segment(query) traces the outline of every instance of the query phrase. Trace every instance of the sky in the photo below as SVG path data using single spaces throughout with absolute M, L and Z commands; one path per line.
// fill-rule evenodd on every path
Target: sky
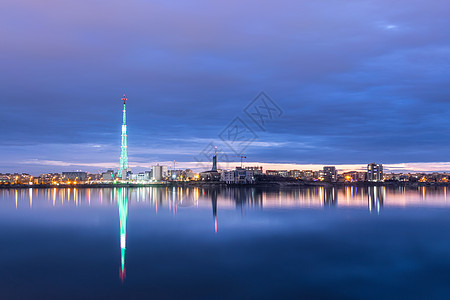
M 0 117 L 0 172 L 28 172 L 34 174 L 78 170 L 94 172 L 118 167 L 119 159 L 123 92 L 127 95 L 129 163 L 137 171 L 157 163 L 196 168 L 211 154 L 211 145 L 217 146 L 221 156 L 239 164 L 241 152 L 247 163 L 282 168 L 330 165 L 360 168 L 370 162 L 384 163 L 396 170 L 450 170 L 450 120 L 450 3 L 444 0 L 424 1 L 411 0 L 285 1 L 180 1 L 18 0 L 2 0 L 0 4 L 0 87 L 2 94 Z M 230 144 L 229 128 L 236 128 L 236 119 L 251 136 L 239 149 Z M 263 128 L 247 112 L 259 107 L 266 117 Z M 265 102 L 279 110 L 266 111 L 256 104 L 266 94 Z

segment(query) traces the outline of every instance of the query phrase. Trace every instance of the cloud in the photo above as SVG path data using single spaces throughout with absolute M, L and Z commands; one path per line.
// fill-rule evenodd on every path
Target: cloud
M 3 101 L 0 115 L 2 121 L 0 157 L 9 157 L 8 168 L 14 168 L 13 162 L 34 159 L 56 161 L 77 161 L 89 164 L 117 160 L 120 140 L 121 108 L 120 98 L 124 90 L 128 96 L 128 118 L 130 161 L 189 161 L 210 142 L 218 139 L 218 134 L 237 116 L 243 116 L 243 108 L 262 90 L 266 91 L 284 111 L 283 117 L 273 122 L 245 152 L 253 161 L 274 162 L 359 164 L 374 160 L 387 163 L 435 161 L 445 161 L 450 147 L 450 133 L 447 121 L 450 108 L 449 68 L 450 54 L 448 1 L 438 0 L 431 3 L 416 0 L 386 1 L 275 1 L 213 2 L 207 1 L 128 1 L 55 1 L 5 0 L 0 5 L 1 11 L 8 11 L 0 20 L 0 63 L 7 72 L 0 73 L 0 85 Z

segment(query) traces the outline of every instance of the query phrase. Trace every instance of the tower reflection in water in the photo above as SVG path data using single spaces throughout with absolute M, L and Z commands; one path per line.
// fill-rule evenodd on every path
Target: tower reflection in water
M 40 188 L 0 189 L 0 207 L 4 212 L 11 208 L 15 211 L 27 210 L 38 213 L 44 209 L 49 208 L 66 207 L 74 209 L 85 206 L 92 207 L 109 206 L 119 210 L 119 220 L 120 230 L 119 240 L 121 254 L 120 261 L 120 278 L 124 281 L 126 274 L 126 259 L 127 217 L 130 204 L 136 210 L 149 209 L 164 218 L 168 215 L 172 218 L 180 213 L 185 215 L 193 213 L 193 207 L 200 214 L 209 214 L 207 220 L 204 225 L 211 234 L 215 233 L 219 235 L 219 225 L 222 233 L 227 230 L 228 222 L 234 222 L 234 217 L 239 215 L 244 218 L 250 211 L 254 218 L 261 211 L 282 208 L 290 209 L 327 208 L 359 208 L 371 214 L 381 214 L 382 210 L 398 207 L 450 207 L 450 201 L 447 201 L 448 187 L 444 186 L 415 187 L 363 186 L 329 187 L 314 186 L 301 188 L 279 188 L 245 187 L 238 188 L 166 187 L 104 188 Z M 198 222 L 203 222 L 203 218 L 199 218 Z
M 218 230 L 217 217 L 217 190 L 213 190 L 212 193 L 211 197 L 213 213 L 214 223 L 214 230 L 217 235 Z
M 123 283 L 126 276 L 125 262 L 126 242 L 126 229 L 127 225 L 128 203 L 128 190 L 125 188 L 120 188 L 117 190 L 118 204 L 119 209 L 120 229 L 120 237 L 121 259 L 121 264 L 120 268 L 119 275 Z

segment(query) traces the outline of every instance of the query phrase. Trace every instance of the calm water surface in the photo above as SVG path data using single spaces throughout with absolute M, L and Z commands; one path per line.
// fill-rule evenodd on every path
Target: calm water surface
M 0 190 L 0 225 L 1 246 L 0 299 L 188 299 L 282 299 L 450 299 L 450 210 L 446 187 L 409 189 L 376 187 L 317 188 L 286 189 L 285 190 L 248 188 L 206 189 L 198 188 L 6 189 Z

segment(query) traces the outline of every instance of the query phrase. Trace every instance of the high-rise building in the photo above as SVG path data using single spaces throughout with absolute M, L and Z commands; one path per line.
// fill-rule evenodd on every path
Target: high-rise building
M 216 152 L 213 156 L 213 163 L 211 171 L 217 171 L 217 154 Z
M 370 181 L 374 182 L 378 182 L 383 180 L 383 168 L 382 164 L 370 163 L 367 167 L 367 180 Z
M 367 180 L 373 182 L 379 182 L 383 180 L 383 168 L 382 164 L 371 163 L 367 165 Z
M 319 173 L 319 177 L 320 177 L 325 181 L 330 181 L 335 182 L 337 179 L 337 171 L 335 167 L 336 166 L 324 166 L 322 170 Z
M 168 178 L 168 168 L 169 167 L 165 166 L 155 165 L 157 166 L 152 166 L 152 179 L 158 181 L 165 179 L 167 176 Z
M 126 114 L 126 101 L 127 99 L 124 94 L 121 100 L 123 100 L 123 121 L 122 125 L 121 144 L 121 152 L 119 166 L 119 170 L 117 176 L 120 178 L 125 179 L 126 177 L 126 173 L 128 170 L 128 165 L 127 144 L 127 135 Z

